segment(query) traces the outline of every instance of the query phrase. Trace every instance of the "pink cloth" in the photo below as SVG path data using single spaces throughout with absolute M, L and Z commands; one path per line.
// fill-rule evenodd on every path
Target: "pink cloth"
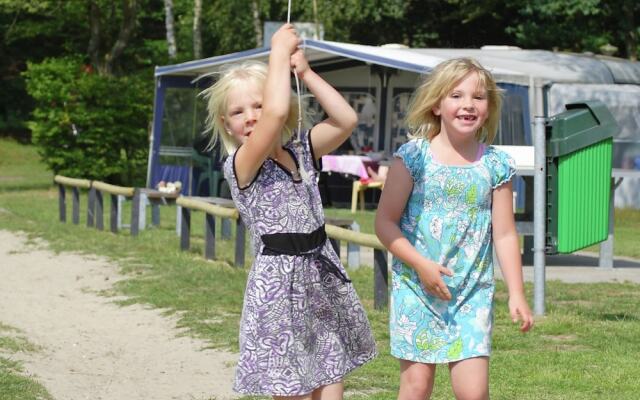
M 347 155 L 327 155 L 322 157 L 322 171 L 327 172 L 332 172 L 345 173 L 357 176 L 363 179 L 368 179 L 369 175 L 366 168 L 367 165 L 371 165 L 374 161 L 369 157 L 365 156 Z

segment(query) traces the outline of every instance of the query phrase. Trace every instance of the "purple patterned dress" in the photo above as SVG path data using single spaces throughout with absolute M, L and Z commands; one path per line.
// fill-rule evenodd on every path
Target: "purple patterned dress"
M 236 391 L 245 394 L 288 396 L 308 394 L 319 387 L 341 381 L 348 372 L 372 359 L 376 355 L 375 342 L 365 312 L 341 262 L 324 234 L 324 215 L 316 179 L 319 169 L 314 159 L 308 131 L 299 143 L 289 142 L 284 146 L 299 167 L 301 162 L 311 178 L 305 180 L 297 179 L 283 166 L 270 158 L 265 161 L 253 182 L 246 187 L 239 189 L 234 169 L 235 152 L 225 161 L 224 172 L 231 189 L 231 194 L 243 220 L 250 231 L 256 256 L 248 277 L 240 328 L 240 354 L 234 387 Z

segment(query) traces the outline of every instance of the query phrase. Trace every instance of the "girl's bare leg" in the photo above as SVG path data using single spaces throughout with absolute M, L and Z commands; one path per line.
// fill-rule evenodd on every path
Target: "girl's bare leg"
M 457 400 L 489 400 L 489 361 L 488 357 L 478 357 L 450 363 L 449 366 L 453 390 Z
M 274 400 L 343 400 L 343 382 L 338 382 L 336 383 L 320 387 L 316 389 L 311 393 L 306 395 L 298 396 L 273 396 Z
M 433 388 L 436 366 L 435 364 L 428 364 L 404 360 L 400 360 L 400 367 L 401 371 L 400 380 L 400 388 L 398 396 L 398 400 L 423 400 L 428 399 L 431 395 Z
M 330 385 L 323 386 L 313 391 L 312 396 L 312 400 L 343 400 L 343 390 L 344 392 L 343 382 L 338 382 Z

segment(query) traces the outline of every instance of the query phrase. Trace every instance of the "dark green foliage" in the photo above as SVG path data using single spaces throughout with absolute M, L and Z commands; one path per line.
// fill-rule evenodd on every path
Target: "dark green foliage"
M 28 70 L 25 74 L 28 94 L 35 100 L 35 106 L 29 126 L 33 133 L 33 140 L 47 166 L 57 174 L 101 180 L 123 185 L 144 185 L 148 150 L 148 127 L 152 112 L 153 80 L 149 73 L 120 77 L 108 77 L 86 72 L 82 63 L 77 59 L 63 58 L 58 59 L 48 59 L 38 64 L 29 63 Z

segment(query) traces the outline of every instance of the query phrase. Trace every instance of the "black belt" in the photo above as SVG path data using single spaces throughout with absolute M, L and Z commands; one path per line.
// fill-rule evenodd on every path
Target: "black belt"
M 262 250 L 262 255 L 288 255 L 309 257 L 317 261 L 322 266 L 344 283 L 351 282 L 340 269 L 336 264 L 330 259 L 322 253 L 323 246 L 327 239 L 326 233 L 323 225 L 310 233 L 277 233 L 260 235 L 264 246 Z

